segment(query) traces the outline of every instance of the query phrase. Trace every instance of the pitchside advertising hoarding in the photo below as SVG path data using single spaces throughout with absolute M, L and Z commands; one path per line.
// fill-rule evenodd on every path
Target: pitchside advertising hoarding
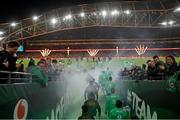
M 180 87 L 180 83 L 178 82 L 175 83 L 176 91 L 172 91 L 168 88 L 171 87 L 167 84 L 170 84 L 166 81 L 118 81 L 117 86 L 118 84 L 118 89 L 117 89 L 120 96 L 122 96 L 124 104 L 130 106 L 131 110 L 131 114 L 136 118 L 143 119 L 176 119 L 180 118 L 180 113 L 179 109 L 180 105 L 179 106 L 180 97 L 180 93 L 179 89 Z
M 60 119 L 63 117 L 64 109 L 64 104 L 65 84 L 62 82 L 49 82 L 48 87 L 45 87 L 45 88 L 38 84 L 19 84 L 13 85 L 15 84 L 9 85 L 0 85 L 0 119 L 48 119 L 46 120 L 55 119 Z
M 66 103 L 67 100 L 65 96 L 66 92 L 66 84 L 62 81 L 48 82 L 48 87 L 45 88 L 38 84 L 32 83 L 24 84 L 20 84 L 0 85 L 0 119 L 45 119 L 49 120 L 54 119 L 59 119 L 63 118 L 63 114 L 68 111 Z M 170 119 L 175 118 L 180 118 L 179 106 L 180 96 L 179 87 L 180 89 L 180 83 L 178 82 L 175 83 L 176 91 L 169 91 L 169 84 L 165 81 L 117 81 L 117 92 L 122 96 L 124 105 L 129 105 L 131 109 L 132 116 L 135 116 L 140 119 L 157 119 L 166 118 Z

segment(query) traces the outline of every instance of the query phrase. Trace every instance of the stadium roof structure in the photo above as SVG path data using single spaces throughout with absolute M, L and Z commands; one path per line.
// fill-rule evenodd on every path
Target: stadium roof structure
M 96 27 L 120 27 L 125 28 L 129 27 L 138 28 L 165 28 L 169 29 L 174 28 L 179 28 L 180 24 L 180 9 L 178 5 L 180 3 L 179 0 L 156 0 L 136 1 L 111 2 L 92 4 L 87 4 L 65 8 L 59 8 L 42 14 L 34 17 L 25 19 L 12 23 L 8 23 L 0 24 L 0 39 L 2 41 L 21 40 L 28 39 L 57 32 L 66 30 L 70 30 L 83 28 Z

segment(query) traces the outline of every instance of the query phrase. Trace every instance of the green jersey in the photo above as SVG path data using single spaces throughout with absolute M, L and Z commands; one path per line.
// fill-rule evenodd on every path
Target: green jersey
M 101 73 L 103 74 L 100 74 L 99 78 L 99 82 L 102 87 L 105 87 L 106 84 L 108 79 L 107 75 L 105 73 Z
M 115 108 L 113 109 L 112 109 L 109 115 L 109 118 L 112 119 L 128 119 L 129 117 L 129 116 L 128 112 L 123 110 L 123 108 Z
M 111 81 L 107 81 L 105 87 L 107 95 L 111 94 L 111 89 L 116 87 L 115 83 Z
M 109 112 L 110 113 L 112 109 L 116 108 L 116 102 L 117 100 L 121 100 L 121 99 L 118 95 L 114 94 L 109 95 L 111 96 L 107 96 L 106 100 L 105 113 L 107 113 L 109 116 Z
M 107 78 L 112 77 L 113 76 L 113 72 L 109 70 L 107 70 L 106 73 Z
M 45 86 L 48 81 L 48 78 L 42 69 L 36 66 L 30 66 L 32 67 L 28 70 L 26 71 L 29 72 L 32 74 L 32 82 L 37 82 L 44 86 L 44 84 Z

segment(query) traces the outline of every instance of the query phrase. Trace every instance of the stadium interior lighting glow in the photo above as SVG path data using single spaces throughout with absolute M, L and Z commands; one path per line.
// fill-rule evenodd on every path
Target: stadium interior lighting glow
M 124 13 L 128 15 L 132 12 L 129 10 L 125 10 Z
M 171 25 L 172 25 L 176 22 L 172 20 L 168 21 L 165 21 L 161 23 L 160 24 L 164 26 Z
M 38 16 L 33 16 L 33 20 L 36 21 L 38 20 Z
M 178 7 L 173 11 L 176 12 L 180 12 L 180 7 Z
M 85 15 L 85 13 L 83 12 L 79 14 L 81 15 L 79 16 L 84 17 Z
M 104 18 L 107 14 L 107 13 L 104 9 L 101 13 Z
M 69 20 L 73 17 L 72 16 L 71 14 L 67 15 L 66 15 L 64 19 L 65 20 Z
M 119 15 L 119 11 L 117 10 L 113 10 L 111 13 L 112 16 L 117 15 Z
M 1 31 L 0 30 L 0 35 L 3 35 L 5 33 Z
M 51 21 L 52 24 L 56 24 L 57 23 L 57 19 L 56 18 L 52 18 Z
M 13 27 L 15 27 L 17 24 L 18 23 L 12 22 L 11 25 Z
M 170 20 L 168 23 L 170 25 L 172 25 L 176 22 L 171 20 Z
M 169 24 L 165 21 L 159 24 L 166 26 Z

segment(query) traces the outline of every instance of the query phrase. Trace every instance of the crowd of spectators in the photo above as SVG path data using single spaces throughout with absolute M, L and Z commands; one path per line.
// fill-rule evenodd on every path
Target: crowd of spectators
M 33 77 L 32 75 L 32 81 L 34 82 L 38 82 L 43 86 L 47 86 L 47 81 L 55 81 L 60 80 L 60 75 L 62 71 L 63 67 L 63 65 L 58 63 L 58 61 L 54 59 L 52 61 L 50 58 L 46 59 L 40 59 L 40 61 L 36 64 L 38 65 L 35 65 L 35 61 L 31 58 L 31 59 L 26 70 L 25 71 L 29 73 L 32 73 Z
M 40 59 L 37 64 L 35 62 L 31 57 L 27 67 L 28 68 L 24 68 L 23 60 L 17 63 L 17 59 L 18 59 L 17 55 L 16 55 L 18 47 L 19 47 L 19 43 L 15 41 L 12 41 L 7 44 L 7 48 L 5 49 L 1 49 L 0 52 L 0 83 L 3 84 L 9 83 L 9 80 L 11 84 L 13 82 L 11 81 L 20 82 L 27 82 L 27 75 L 21 73 L 30 73 L 32 74 L 32 82 L 37 82 L 41 84 L 43 86 L 47 86 L 47 81 L 58 80 L 60 79 L 60 73 L 62 72 L 63 66 L 61 63 L 54 59 L 52 61 L 50 58 L 44 59 Z M 10 72 L 22 72 L 20 73 L 15 74 Z
M 19 63 L 16 63 L 16 62 L 18 58 L 16 54 L 17 50 L 19 46 L 19 42 L 12 41 L 7 44 L 7 48 L 5 49 L 1 49 L 0 54 L 0 71 L 6 71 L 15 72 L 13 71 L 22 72 L 27 72 L 35 74 L 37 78 L 37 76 L 42 76 L 46 77 L 41 79 L 47 81 L 52 81 L 60 79 L 60 76 L 64 67 L 63 64 L 55 59 L 51 60 L 51 58 L 41 59 L 35 66 L 35 62 L 31 59 L 26 70 L 24 67 L 22 59 Z M 180 71 L 180 61 L 178 64 L 176 61 L 174 57 L 170 55 L 166 56 L 164 61 L 160 60 L 159 56 L 155 56 L 151 59 L 147 60 L 146 64 L 141 65 L 143 67 L 134 65 L 129 68 L 124 68 L 120 73 L 121 78 L 119 79 L 128 80 L 146 80 L 144 79 L 153 80 L 163 80 L 168 78 L 173 75 L 179 71 Z M 36 72 L 32 71 L 32 68 L 36 71 L 34 68 L 38 67 L 41 72 Z M 7 78 L 8 76 L 4 74 L 0 73 L 1 77 L 2 78 Z M 7 80 L 1 80 L 0 82 L 3 83 L 7 83 Z M 180 79 L 180 75 L 178 75 L 178 80 Z M 97 59 L 98 62 L 101 59 Z M 39 74 L 42 73 L 41 75 Z
M 142 67 L 138 66 L 135 65 L 130 68 L 129 69 L 125 67 L 120 73 L 121 79 L 134 80 L 142 80 L 146 79 L 151 80 L 163 80 L 167 79 L 172 76 L 179 71 L 180 71 L 180 64 L 178 64 L 173 56 L 170 55 L 165 57 L 165 62 L 160 60 L 159 56 L 155 56 L 151 59 L 153 60 L 147 60 L 146 64 L 143 64 Z M 178 77 L 178 81 L 179 79 L 180 77 Z M 147 63 L 147 68 L 146 66 Z

